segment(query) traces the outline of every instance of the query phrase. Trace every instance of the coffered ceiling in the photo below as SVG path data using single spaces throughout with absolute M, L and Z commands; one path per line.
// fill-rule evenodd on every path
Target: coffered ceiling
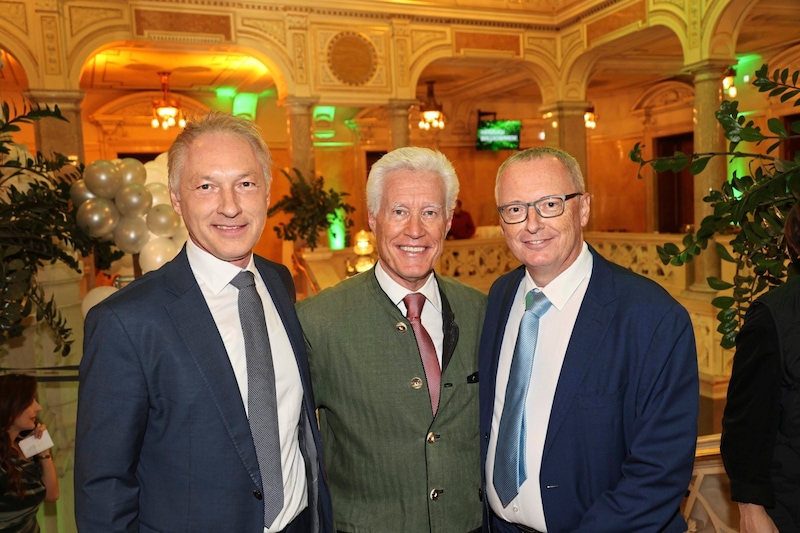
M 173 92 L 213 91 L 222 87 L 233 88 L 240 92 L 261 93 L 274 87 L 272 75 L 262 63 L 247 55 L 218 46 L 198 50 L 176 49 L 159 42 L 121 42 L 89 59 L 82 73 L 80 83 L 83 91 L 151 91 L 160 89 L 159 71 L 171 71 L 170 85 Z M 671 31 L 663 26 L 642 31 L 635 36 L 605 44 L 607 54 L 595 67 L 589 83 L 588 98 L 636 86 L 642 86 L 681 75 L 682 61 L 681 44 Z M 487 97 L 535 101 L 541 99 L 538 86 L 525 68 L 515 61 L 464 57 L 438 60 L 427 67 L 418 81 L 417 95 L 423 98 L 428 80 L 436 81 L 436 96 L 440 100 L 452 97 L 478 99 Z M 581 0 L 433 0 L 421 1 L 375 0 L 370 4 L 392 10 L 453 8 L 455 13 L 492 13 L 494 17 L 518 14 L 555 25 L 579 18 L 597 7 L 602 2 Z M 760 0 L 752 10 L 737 42 L 737 54 L 763 53 L 800 43 L 800 0 Z M 18 63 L 0 49 L 0 60 L 5 66 L 0 72 L 0 90 L 25 86 L 26 82 Z M 328 7 L 341 4 L 367 5 L 366 0 L 349 2 L 329 2 Z

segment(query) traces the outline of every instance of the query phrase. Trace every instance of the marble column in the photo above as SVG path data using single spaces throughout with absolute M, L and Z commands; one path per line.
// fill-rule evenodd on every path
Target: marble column
M 417 102 L 417 100 L 405 99 L 391 99 L 386 107 L 388 111 L 391 135 L 391 148 L 394 149 L 410 145 L 409 117 L 409 110 L 411 106 Z
M 33 102 L 42 106 L 46 105 L 52 108 L 57 105 L 67 122 L 53 119 L 45 119 L 34 122 L 36 149 L 48 157 L 55 153 L 59 153 L 68 157 L 75 162 L 84 162 L 84 147 L 82 131 L 81 103 L 85 94 L 81 91 L 59 90 L 40 90 L 32 89 L 26 92 L 25 96 Z
M 315 152 L 314 154 L 312 117 L 313 108 L 317 101 L 317 98 L 288 97 L 280 103 L 287 109 L 287 126 L 289 134 L 289 152 L 290 166 L 297 169 L 306 177 L 311 178 L 315 177 Z
M 587 142 L 584 115 L 586 111 L 590 106 L 590 102 L 580 101 L 562 101 L 540 107 L 540 110 L 544 116 L 545 144 L 565 151 L 574 157 L 578 162 L 581 168 L 588 187 L 589 177 L 587 173 L 588 166 L 587 155 Z
M 722 81 L 724 70 L 734 61 L 707 61 L 689 67 L 694 77 L 695 99 L 694 151 L 698 153 L 713 152 L 721 152 L 727 150 L 727 141 L 714 113 L 719 109 L 722 97 Z M 695 231 L 703 219 L 713 213 L 710 205 L 702 200 L 713 189 L 718 189 L 727 178 L 727 166 L 725 157 L 715 157 L 710 160 L 704 171 L 694 177 L 694 225 Z M 717 293 L 707 285 L 707 277 L 720 277 L 720 260 L 714 245 L 710 245 L 690 264 L 693 271 L 693 281 L 686 296 L 710 300 Z

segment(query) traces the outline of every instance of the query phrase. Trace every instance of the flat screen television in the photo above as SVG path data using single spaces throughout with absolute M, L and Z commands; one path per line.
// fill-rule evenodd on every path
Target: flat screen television
M 477 142 L 476 146 L 478 150 L 519 150 L 520 142 L 521 120 L 489 120 L 479 122 L 477 130 Z

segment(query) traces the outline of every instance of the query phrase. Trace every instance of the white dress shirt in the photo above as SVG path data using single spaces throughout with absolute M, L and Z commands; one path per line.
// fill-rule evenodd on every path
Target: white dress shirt
M 444 337 L 441 297 L 435 275 L 431 273 L 423 286 L 418 291 L 412 291 L 402 286 L 389 276 L 383 268 L 379 260 L 373 269 L 380 287 L 405 316 L 407 311 L 403 298 L 412 292 L 417 292 L 425 295 L 426 301 L 421 314 L 421 321 L 431 338 L 435 347 L 440 368 L 441 368 Z
M 288 335 L 267 288 L 258 271 L 252 257 L 246 269 L 254 274 L 257 292 L 263 302 L 275 373 L 281 452 L 281 462 L 284 487 L 284 507 L 272 524 L 264 529 L 265 533 L 270 533 L 284 529 L 308 504 L 305 464 L 298 443 L 299 420 L 303 398 L 303 390 L 297 363 Z M 248 407 L 248 387 L 244 337 L 238 311 L 238 289 L 229 283 L 242 269 L 230 263 L 219 259 L 201 249 L 189 239 L 187 243 L 187 254 L 190 265 L 221 336 L 237 382 L 245 411 Z
M 572 265 L 541 289 L 552 305 L 540 319 L 538 336 L 525 408 L 526 418 L 526 456 L 527 479 L 521 486 L 518 495 L 504 509 L 492 482 L 499 424 L 502 414 L 508 380 L 520 323 L 525 310 L 525 295 L 537 286 L 527 271 L 519 287 L 506 326 L 499 357 L 491 432 L 486 461 L 487 496 L 492 510 L 501 518 L 509 522 L 525 525 L 541 532 L 547 532 L 539 480 L 540 469 L 553 400 L 563 362 L 573 330 L 591 275 L 593 258 L 585 242 L 581 253 Z

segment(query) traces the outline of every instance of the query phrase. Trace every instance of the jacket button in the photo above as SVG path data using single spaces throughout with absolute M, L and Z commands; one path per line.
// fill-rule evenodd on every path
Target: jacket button
M 426 438 L 427 443 L 432 444 L 436 442 L 437 438 L 437 437 L 433 432 L 429 432 Z
M 262 493 L 257 489 L 253 491 L 253 493 L 254 497 L 259 500 L 262 500 Z
M 410 384 L 413 389 L 418 389 L 422 388 L 423 384 L 422 379 L 418 377 L 413 377 L 410 383 Z
M 397 331 L 402 332 L 408 331 L 407 330 L 407 326 L 406 324 L 402 322 L 398 322 L 395 327 Z
M 433 489 L 430 493 L 429 498 L 430 496 L 430 500 L 434 501 L 438 500 L 440 496 L 444 491 L 443 489 Z

